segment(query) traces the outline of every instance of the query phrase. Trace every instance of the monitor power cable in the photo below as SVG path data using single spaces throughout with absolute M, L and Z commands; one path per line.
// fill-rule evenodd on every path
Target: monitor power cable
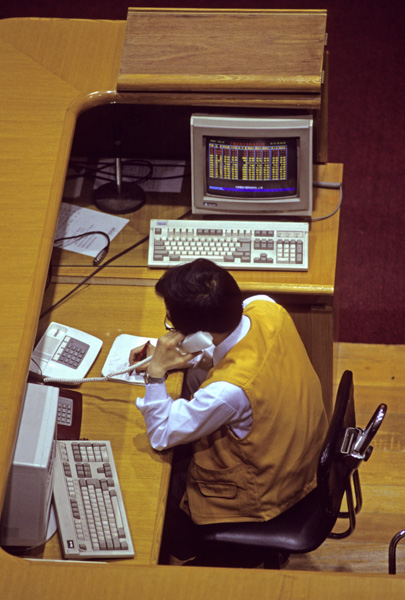
M 338 190 L 340 191 L 340 195 L 338 203 L 331 213 L 323 216 L 311 218 L 311 222 L 322 221 L 330 218 L 339 211 L 341 207 L 343 199 L 343 188 L 342 183 L 334 182 L 313 181 L 313 187 L 324 188 L 322 189 Z

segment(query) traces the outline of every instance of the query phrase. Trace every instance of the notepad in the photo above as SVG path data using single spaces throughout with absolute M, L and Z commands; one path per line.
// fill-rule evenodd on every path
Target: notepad
M 124 334 L 120 334 L 114 341 L 101 372 L 103 376 L 118 372 L 130 366 L 129 357 L 131 350 L 143 345 L 149 340 L 155 347 L 157 342 L 157 338 L 153 338 Z M 145 385 L 143 375 L 132 372 L 112 377 L 111 380 L 130 384 Z

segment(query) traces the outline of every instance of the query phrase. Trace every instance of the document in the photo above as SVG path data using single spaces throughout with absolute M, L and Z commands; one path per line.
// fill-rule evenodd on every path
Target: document
M 109 375 L 123 370 L 129 367 L 129 357 L 131 350 L 144 345 L 149 341 L 155 347 L 158 339 L 124 334 L 120 334 L 114 341 L 101 372 L 103 376 Z M 143 375 L 132 372 L 112 377 L 111 380 L 132 384 L 145 385 Z
M 78 235 L 88 232 L 101 231 L 108 235 L 111 241 L 125 226 L 129 221 L 128 219 L 108 214 L 62 202 L 55 236 L 55 240 Z M 92 257 L 96 257 L 101 250 L 105 247 L 108 241 L 104 235 L 95 233 L 95 234 L 77 238 L 54 242 L 54 246 L 62 248 Z

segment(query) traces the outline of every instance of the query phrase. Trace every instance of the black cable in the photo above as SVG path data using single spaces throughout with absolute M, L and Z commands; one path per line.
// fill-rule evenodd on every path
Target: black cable
M 182 178 L 191 176 L 191 173 L 170 176 L 158 177 L 153 177 L 152 175 L 154 168 L 158 168 L 167 166 L 180 168 L 186 166 L 182 164 L 176 165 L 170 164 L 153 164 L 152 162 L 140 159 L 128 159 L 122 161 L 123 166 L 127 165 L 134 166 L 134 165 L 147 166 L 150 170 L 148 174 L 142 177 L 132 177 L 126 174 L 125 179 L 139 183 L 145 181 L 166 180 Z M 99 174 L 104 170 L 111 167 L 111 163 L 99 163 L 100 166 L 92 168 L 85 166 L 81 166 L 80 163 L 71 163 L 71 167 L 79 169 L 83 171 L 73 175 L 68 175 L 65 179 L 74 179 L 82 177 L 85 178 L 97 174 L 97 180 L 114 181 L 114 177 L 109 175 L 108 173 L 104 173 L 104 176 Z
M 185 174 L 178 175 L 159 177 L 150 177 L 149 181 L 165 180 L 178 179 L 191 176 L 191 173 L 187 173 Z
M 111 169 L 112 163 L 108 162 L 104 163 L 99 163 L 97 167 L 91 168 L 78 162 L 71 162 L 70 167 L 78 170 L 78 174 L 67 175 L 66 179 L 88 178 L 96 175 L 98 180 L 111 181 L 115 181 L 114 175 L 103 172 L 107 169 Z M 138 183 L 150 180 L 152 177 L 154 166 L 152 162 L 150 161 L 139 159 L 133 159 L 135 160 L 126 161 L 122 160 L 122 165 L 135 165 L 148 167 L 149 171 L 145 176 L 139 177 L 133 177 L 126 175 L 125 179 Z
M 109 250 L 111 240 L 109 236 L 106 232 L 95 230 L 97 231 L 90 231 L 75 235 L 54 239 L 54 245 L 58 242 L 75 239 L 88 236 L 95 235 L 100 235 L 104 236 L 107 240 L 107 244 L 100 251 L 96 256 L 93 261 L 93 265 L 96 266 L 100 265 L 100 264 L 107 254 Z M 62 248 L 60 245 L 56 247 Z
M 58 301 L 42 313 L 39 318 L 42 318 L 52 310 L 60 304 L 66 300 L 76 291 L 94 276 L 114 261 L 149 240 L 149 234 L 143 238 L 126 249 L 120 252 L 109 259 L 103 264 L 96 269 L 89 275 L 86 277 L 69 292 Z M 191 212 L 189 209 L 185 214 L 178 218 L 179 221 L 187 217 Z
M 41 318 L 47 314 L 57 306 L 69 297 L 78 289 L 99 272 L 114 261 L 124 255 L 128 252 L 140 245 L 149 239 L 149 234 L 143 238 L 136 243 L 131 246 L 123 251 L 112 257 L 93 271 L 91 274 L 86 277 L 74 288 L 57 302 L 41 314 L 40 317 Z

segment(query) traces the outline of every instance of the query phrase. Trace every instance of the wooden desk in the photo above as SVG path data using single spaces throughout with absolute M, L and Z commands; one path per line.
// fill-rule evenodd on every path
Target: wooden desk
M 0 337 L 0 505 L 3 501 L 29 360 L 35 338 L 59 207 L 76 119 L 79 112 L 96 103 L 116 97 L 115 88 L 125 30 L 125 22 L 83 21 L 36 19 L 13 19 L 0 22 L 0 78 L 2 98 L 0 105 L 0 192 L 3 226 L 0 244 L 1 254 L 0 271 L 2 283 Z M 127 568 L 123 562 L 106 565 L 67 562 L 29 561 L 13 557 L 0 549 L 0 574 L 3 596 L 14 600 L 30 598 L 69 600 L 99 596 L 105 600 L 134 594 L 142 598 L 212 599 L 279 598 L 328 598 L 336 600 L 349 593 L 360 600 L 378 600 L 385 595 L 397 599 L 405 594 L 405 580 L 400 576 L 368 576 L 339 573 L 266 572 L 238 570 L 141 566 Z

